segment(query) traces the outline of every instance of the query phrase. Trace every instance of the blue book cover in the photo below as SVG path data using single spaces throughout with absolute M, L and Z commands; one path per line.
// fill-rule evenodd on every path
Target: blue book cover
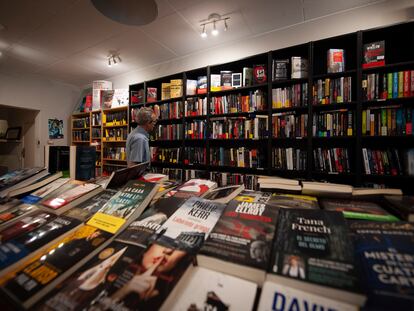
M 414 224 L 407 222 L 367 222 L 351 221 L 350 226 L 354 242 L 356 258 L 360 265 L 362 286 L 368 294 L 368 299 L 365 307 L 368 310 L 414 310 L 414 280 L 413 276 L 414 266 Z
M 392 98 L 398 98 L 398 72 L 394 72 L 393 75 L 393 83 L 392 94 Z

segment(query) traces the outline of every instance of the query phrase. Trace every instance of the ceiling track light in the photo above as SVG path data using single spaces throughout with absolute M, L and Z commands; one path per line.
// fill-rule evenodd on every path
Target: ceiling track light
M 217 26 L 219 22 L 223 21 L 224 27 L 224 31 L 228 31 L 228 25 L 227 21 L 231 18 L 229 17 L 223 17 L 216 13 L 211 13 L 213 14 L 210 14 L 207 20 L 201 21 L 200 26 L 202 29 L 202 31 L 200 35 L 203 39 L 207 37 L 206 26 L 210 24 L 213 24 L 212 28 L 211 33 L 213 36 L 217 36 L 219 33 Z
M 112 65 L 116 65 L 122 62 L 122 60 L 119 55 L 120 54 L 110 54 L 108 57 L 108 64 L 107 62 L 108 67 L 111 67 Z

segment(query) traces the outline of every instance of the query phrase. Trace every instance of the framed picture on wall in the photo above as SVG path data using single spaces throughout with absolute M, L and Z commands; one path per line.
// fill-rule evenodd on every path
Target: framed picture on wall
M 49 139 L 62 139 L 64 138 L 63 129 L 63 120 L 53 119 L 49 119 L 48 121 L 48 125 Z
M 8 128 L 6 134 L 6 139 L 9 140 L 20 140 L 21 134 L 21 132 L 22 128 L 20 127 L 10 127 L 12 128 Z

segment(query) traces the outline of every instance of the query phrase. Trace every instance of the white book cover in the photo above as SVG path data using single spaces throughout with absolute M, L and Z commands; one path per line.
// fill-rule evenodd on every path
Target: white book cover
M 176 288 L 162 307 L 161 310 L 166 311 L 201 310 L 252 310 L 255 298 L 257 287 L 255 283 L 251 282 L 201 267 L 192 267 L 186 273 Z
M 129 102 L 129 90 L 127 89 L 114 89 L 114 93 L 112 101 L 112 105 L 111 108 L 121 107 L 123 106 L 127 106 Z
M 47 196 L 49 194 L 55 190 L 59 188 L 70 180 L 70 178 L 60 178 L 43 187 L 37 190 L 29 195 L 22 198 L 21 200 L 23 203 L 32 204 L 36 203 Z
M 167 242 L 170 241 L 177 241 L 184 238 L 184 235 L 188 237 L 192 236 L 196 240 L 198 236 L 201 240 L 194 244 L 194 249 L 200 247 L 199 242 L 203 243 L 206 239 L 220 217 L 225 207 L 225 204 L 218 203 L 208 200 L 196 197 L 191 197 L 184 202 L 168 219 L 158 231 L 162 234 L 159 239 Z
M 324 310 L 347 311 L 354 311 L 358 310 L 357 306 L 344 303 L 317 295 L 312 294 L 286 286 L 274 283 L 275 282 L 266 281 L 263 286 L 258 307 L 258 311 L 270 311 L 309 310 Z

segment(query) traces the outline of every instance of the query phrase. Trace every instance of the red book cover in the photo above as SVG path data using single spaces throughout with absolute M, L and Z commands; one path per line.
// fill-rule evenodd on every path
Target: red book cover
M 87 184 L 80 185 L 61 194 L 57 197 L 51 198 L 40 203 L 43 205 L 50 208 L 54 209 L 58 209 L 73 201 L 78 198 L 87 193 L 100 186 L 95 184 L 85 183 Z
M 409 97 L 411 93 L 411 80 L 410 71 L 407 70 L 403 72 L 403 82 L 404 80 L 403 89 L 403 97 Z

